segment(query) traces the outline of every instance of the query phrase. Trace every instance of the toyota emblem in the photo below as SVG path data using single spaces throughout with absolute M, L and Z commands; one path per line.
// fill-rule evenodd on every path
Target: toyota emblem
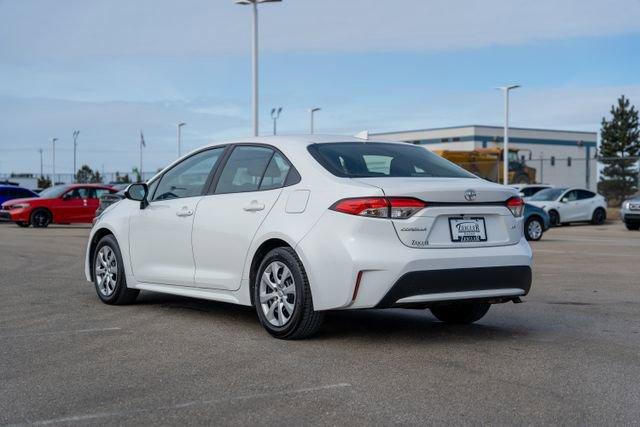
M 475 200 L 477 196 L 477 194 L 475 190 L 469 189 L 470 190 L 466 190 L 464 194 L 464 198 L 468 201 L 470 201 L 470 202 Z

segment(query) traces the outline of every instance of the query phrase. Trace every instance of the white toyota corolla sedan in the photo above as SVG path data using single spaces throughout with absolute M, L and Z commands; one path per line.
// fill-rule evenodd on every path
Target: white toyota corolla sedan
M 293 339 L 307 337 L 319 330 L 325 310 L 401 307 L 428 308 L 441 322 L 470 323 L 483 317 L 492 303 L 519 302 L 531 287 L 531 250 L 523 235 L 523 202 L 514 189 L 482 180 L 423 148 L 405 143 L 376 142 L 347 137 L 310 135 L 306 136 L 252 138 L 207 146 L 184 156 L 157 174 L 148 184 L 132 184 L 126 192 L 126 199 L 109 207 L 98 218 L 91 231 L 86 256 L 86 278 L 94 283 L 99 299 L 108 304 L 129 304 L 144 290 L 254 306 L 264 328 L 276 338 Z

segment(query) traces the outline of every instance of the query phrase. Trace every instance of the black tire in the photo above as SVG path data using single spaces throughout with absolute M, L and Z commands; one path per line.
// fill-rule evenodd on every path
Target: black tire
M 560 217 L 558 212 L 554 210 L 550 210 L 552 211 L 549 211 L 550 222 L 550 226 L 555 227 L 557 227 L 561 225 L 560 222 Z
M 606 219 L 606 211 L 602 208 L 597 208 L 592 215 L 591 224 L 596 225 L 603 225 Z
M 117 241 L 113 235 L 106 235 L 97 244 L 93 254 L 92 275 L 96 292 L 101 301 L 110 305 L 124 305 L 134 303 L 140 291 L 136 289 L 129 289 L 126 284 L 124 265 Z M 98 258 L 102 247 L 109 247 L 115 256 L 117 263 L 117 272 L 115 280 L 115 286 L 111 294 L 106 295 L 101 291 L 96 272 L 96 266 L 100 262 Z
M 625 223 L 625 225 L 628 230 L 635 231 L 640 230 L 640 223 Z
M 46 228 L 51 223 L 52 217 L 51 212 L 47 209 L 36 209 L 31 213 L 30 218 L 30 224 L 35 228 Z
M 31 225 L 30 224 L 29 222 L 25 222 L 19 221 L 20 222 L 16 222 L 16 225 L 22 228 L 27 228 Z
M 536 216 L 531 216 L 533 217 L 528 218 L 526 222 L 524 231 L 526 239 L 530 241 L 536 241 L 540 240 L 544 232 L 544 223 L 540 218 Z M 539 226 L 539 236 L 537 232 Z
M 430 308 L 430 310 L 437 319 L 443 322 L 453 324 L 470 324 L 482 318 L 488 311 L 490 307 L 490 303 L 458 303 L 456 304 L 437 306 Z
M 253 288 L 253 299 L 258 317 L 263 327 L 275 338 L 291 340 L 307 338 L 318 332 L 321 326 L 324 314 L 313 309 L 313 301 L 307 276 L 303 264 L 293 249 L 289 247 L 281 247 L 271 250 L 262 260 L 256 276 Z M 270 323 L 265 314 L 260 299 L 260 283 L 265 270 L 276 261 L 285 265 L 291 273 L 295 288 L 295 299 L 293 303 L 293 313 L 289 313 L 290 317 L 283 326 L 277 326 Z M 269 308 L 278 302 L 271 300 L 271 306 L 268 301 L 264 304 Z

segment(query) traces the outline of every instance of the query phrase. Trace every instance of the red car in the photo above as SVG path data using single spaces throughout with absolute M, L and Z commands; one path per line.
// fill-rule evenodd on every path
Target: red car
M 51 223 L 67 224 L 72 223 L 91 223 L 98 207 L 100 197 L 105 194 L 118 192 L 117 190 L 107 185 L 95 184 L 73 184 L 69 185 L 52 187 L 41 192 L 40 197 L 34 198 L 13 199 L 2 204 L 0 208 L 0 219 L 10 220 L 22 227 L 27 227 L 31 224 L 35 227 L 46 227 Z

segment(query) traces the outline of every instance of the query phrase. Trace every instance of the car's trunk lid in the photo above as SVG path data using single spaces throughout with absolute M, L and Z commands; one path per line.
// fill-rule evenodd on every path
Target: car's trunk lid
M 359 178 L 355 180 L 381 189 L 387 197 L 411 197 L 419 199 L 427 203 L 427 207 L 408 219 L 396 219 L 392 220 L 399 238 L 405 245 L 415 248 L 444 248 L 494 246 L 516 244 L 522 236 L 522 226 L 505 206 L 506 200 L 517 195 L 516 190 L 480 179 L 470 178 L 410 178 Z

